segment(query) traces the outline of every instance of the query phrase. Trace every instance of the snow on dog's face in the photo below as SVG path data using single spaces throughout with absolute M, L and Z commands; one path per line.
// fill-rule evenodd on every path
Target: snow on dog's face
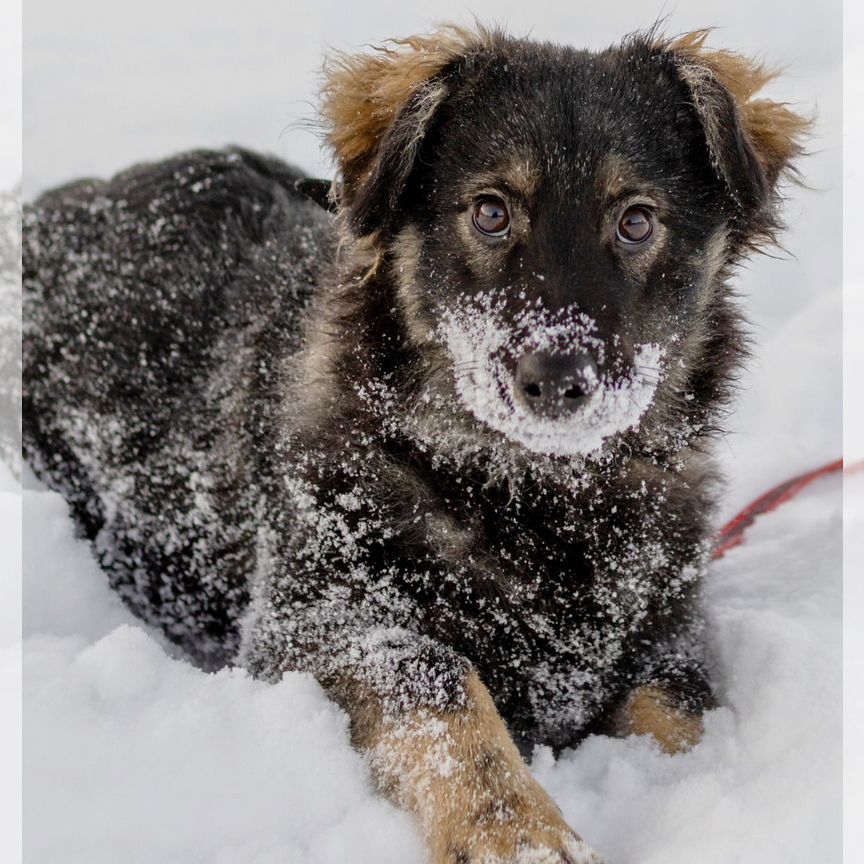
M 331 125 L 329 140 L 341 165 L 341 214 L 352 232 L 377 247 L 393 285 L 395 325 L 427 380 L 423 396 L 442 412 L 459 408 L 470 422 L 541 454 L 594 454 L 610 439 L 639 430 L 683 427 L 682 414 L 695 426 L 717 406 L 738 343 L 727 336 L 737 329 L 724 284 L 729 269 L 744 252 L 770 237 L 775 226 L 775 183 L 796 150 L 802 121 L 775 103 L 749 100 L 768 75 L 735 55 L 702 49 L 703 33 L 670 42 L 643 36 L 598 54 L 487 33 L 452 30 L 402 43 L 404 50 L 336 60 L 325 89 L 325 114 Z
M 603 341 L 596 334 L 597 326 L 591 318 L 574 310 L 555 317 L 539 307 L 525 310 L 515 321 L 508 323 L 505 304 L 484 293 L 475 298 L 461 298 L 442 314 L 438 331 L 450 356 L 457 394 L 463 405 L 480 421 L 534 452 L 562 455 L 589 454 L 599 449 L 607 437 L 635 427 L 655 396 L 660 348 L 652 343 L 635 346 L 630 363 L 620 357 L 608 358 Z

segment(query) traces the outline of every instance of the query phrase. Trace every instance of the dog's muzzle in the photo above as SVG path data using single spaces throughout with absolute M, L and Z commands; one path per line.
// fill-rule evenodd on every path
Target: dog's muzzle
M 588 353 L 574 354 L 536 352 L 523 356 L 517 363 L 515 376 L 516 392 L 519 399 L 536 415 L 550 419 L 559 419 L 574 413 L 587 403 L 600 385 L 599 371 L 596 361 Z

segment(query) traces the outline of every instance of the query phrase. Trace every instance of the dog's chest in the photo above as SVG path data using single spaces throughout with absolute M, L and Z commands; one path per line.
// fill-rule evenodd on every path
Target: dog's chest
M 361 468 L 333 484 L 292 481 L 291 523 L 277 533 L 287 544 L 271 557 L 291 573 L 279 591 L 285 604 L 280 626 L 317 645 L 331 644 L 334 632 L 396 627 L 421 634 L 449 646 L 472 662 L 511 724 L 536 731 L 536 740 L 557 741 L 555 729 L 581 729 L 622 685 L 623 667 L 662 609 L 670 609 L 683 584 L 679 557 L 672 551 L 677 538 L 661 494 L 637 484 L 603 492 L 581 489 L 578 494 L 546 491 L 515 495 L 467 481 L 432 485 L 384 483 L 382 476 L 367 477 L 368 463 L 356 459 Z
M 454 574 L 437 631 L 475 663 L 514 730 L 521 727 L 532 740 L 565 743 L 561 737 L 584 727 L 621 688 L 635 648 L 696 575 L 683 573 L 673 560 L 674 533 L 653 508 L 599 501 L 593 508 L 582 503 L 545 501 L 482 512 L 482 542 Z
M 568 640 L 577 640 L 586 627 L 591 641 L 598 628 L 629 630 L 638 625 L 665 587 L 662 577 L 670 564 L 669 548 L 672 538 L 662 515 L 647 507 L 621 503 L 599 496 L 593 503 L 590 495 L 568 498 L 557 493 L 502 501 L 493 499 L 463 502 L 449 532 L 461 536 L 459 559 L 447 554 L 443 562 L 452 571 L 464 574 L 464 593 L 486 589 L 485 596 L 512 617 L 511 629 L 532 632 L 543 641 L 556 642 L 564 651 Z M 584 645 L 577 650 L 584 655 Z
M 305 668 L 309 655 L 349 664 L 353 655 L 342 657 L 345 645 L 370 633 L 399 631 L 430 639 L 472 662 L 514 734 L 525 744 L 570 745 L 627 687 L 642 660 L 662 636 L 697 574 L 692 543 L 689 548 L 669 495 L 660 483 L 624 482 L 544 488 L 526 481 L 521 495 L 474 481 L 466 475 L 437 484 L 416 465 L 368 453 L 341 460 L 333 472 L 321 458 L 309 459 L 306 472 L 294 471 L 279 484 L 289 499 L 270 498 L 269 514 L 285 514 L 272 526 L 270 546 L 260 562 L 270 562 L 273 581 L 263 625 L 279 648 L 273 655 L 284 667 Z

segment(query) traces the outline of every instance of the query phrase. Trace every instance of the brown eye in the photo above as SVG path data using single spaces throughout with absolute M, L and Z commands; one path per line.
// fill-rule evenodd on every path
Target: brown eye
M 627 209 L 621 217 L 618 224 L 616 234 L 618 239 L 627 244 L 639 244 L 645 242 L 651 235 L 653 231 L 653 215 L 647 208 L 639 206 L 632 206 Z
M 506 203 L 502 199 L 495 197 L 487 197 L 475 202 L 473 213 L 473 224 L 478 231 L 485 235 L 493 237 L 503 237 L 509 233 L 510 219 Z

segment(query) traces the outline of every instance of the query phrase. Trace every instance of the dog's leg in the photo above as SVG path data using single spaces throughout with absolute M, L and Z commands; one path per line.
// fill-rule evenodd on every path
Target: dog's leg
M 706 648 L 704 638 L 704 622 L 697 610 L 691 607 L 682 614 L 679 626 L 656 645 L 651 653 L 643 658 L 641 667 L 630 680 L 630 689 L 599 725 L 598 731 L 622 737 L 630 735 L 651 735 L 665 752 L 673 754 L 688 750 L 700 741 L 704 731 L 703 713 L 716 705 L 706 670 Z
M 466 660 L 436 641 L 401 630 L 390 629 L 359 636 L 334 633 L 325 643 L 334 647 L 333 653 L 317 651 L 314 660 L 307 653 L 295 667 L 312 671 L 330 695 L 350 716 L 353 746 L 366 755 L 380 791 L 416 816 L 436 864 L 601 864 L 601 860 L 567 825 L 557 807 L 530 774 L 482 682 Z M 252 670 L 264 671 L 259 662 L 271 662 L 276 655 L 270 646 L 259 643 L 248 657 Z
M 611 719 L 611 731 L 618 736 L 637 735 L 651 735 L 665 752 L 672 754 L 688 750 L 700 741 L 703 731 L 702 711 L 689 706 L 674 689 L 660 685 L 643 685 L 634 688 L 624 702 L 615 711 Z
M 454 706 L 444 710 L 417 709 L 397 714 L 366 704 L 353 715 L 356 745 L 367 754 L 380 788 L 393 799 L 417 815 L 436 864 L 543 862 L 559 864 L 599 864 L 600 860 L 565 823 L 557 807 L 529 773 L 487 691 L 473 670 L 465 673 L 462 695 Z

